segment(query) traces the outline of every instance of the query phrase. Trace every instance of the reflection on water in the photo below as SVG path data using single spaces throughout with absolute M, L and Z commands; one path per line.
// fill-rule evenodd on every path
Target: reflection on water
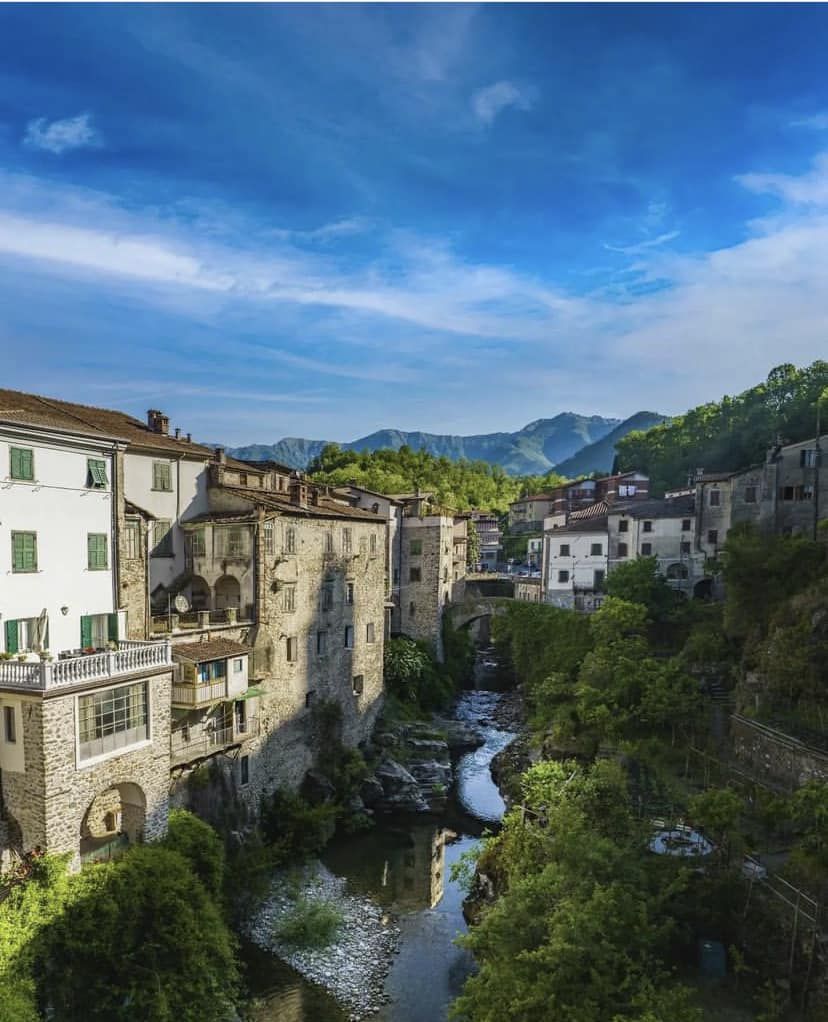
M 491 720 L 499 695 L 481 691 L 463 694 L 454 715 L 468 723 L 482 723 L 487 743 L 458 762 L 456 792 L 439 819 L 407 817 L 382 821 L 370 832 L 333 842 L 322 858 L 334 873 L 347 878 L 350 891 L 366 896 L 399 916 L 401 945 L 386 982 L 392 1002 L 376 1016 L 377 1022 L 440 1022 L 446 1018 L 448 1007 L 475 966 L 471 955 L 452 943 L 466 928 L 462 915 L 463 891 L 450 878 L 451 865 L 476 844 L 485 823 L 500 820 L 504 806 L 489 771 L 490 759 L 512 739 L 512 734 L 496 730 Z M 245 954 L 251 988 L 262 1000 L 252 1017 L 257 1022 L 340 1022 L 347 1017 L 329 995 L 302 980 L 297 974 L 268 954 L 253 948 Z

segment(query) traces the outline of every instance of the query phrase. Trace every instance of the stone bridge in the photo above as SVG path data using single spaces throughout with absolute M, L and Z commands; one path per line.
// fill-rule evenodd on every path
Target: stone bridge
M 456 629 L 473 626 L 479 641 L 488 641 L 490 633 L 489 628 L 491 617 L 505 614 L 507 605 L 514 599 L 514 584 L 511 580 L 501 579 L 489 579 L 477 580 L 473 578 L 466 581 L 463 599 L 449 608 L 451 625 Z

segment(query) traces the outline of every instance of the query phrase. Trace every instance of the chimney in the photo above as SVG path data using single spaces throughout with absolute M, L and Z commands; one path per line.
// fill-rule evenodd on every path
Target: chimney
M 299 479 L 293 479 L 290 485 L 290 500 L 292 504 L 300 507 L 307 508 L 308 504 L 308 488 L 306 483 Z
M 187 443 L 191 443 L 192 437 L 191 439 L 191 434 L 189 431 L 186 435 L 186 441 Z
M 226 455 L 224 447 L 217 446 L 215 449 L 215 457 L 216 461 L 220 464 L 226 464 Z
M 181 429 L 179 428 L 175 428 L 175 439 L 180 439 L 181 433 Z
M 150 409 L 147 413 L 147 425 L 151 432 L 164 435 L 168 435 L 169 431 L 169 418 L 159 410 L 155 409 Z

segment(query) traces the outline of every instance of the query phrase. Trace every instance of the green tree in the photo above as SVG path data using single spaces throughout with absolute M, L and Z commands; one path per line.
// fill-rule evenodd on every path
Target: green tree
M 661 621 L 675 608 L 677 597 L 662 574 L 658 570 L 658 560 L 654 557 L 643 557 L 620 564 L 608 576 L 606 582 L 606 590 L 609 595 L 627 601 L 645 606 L 651 619 Z
M 164 845 L 187 860 L 193 872 L 212 896 L 218 897 L 222 890 L 225 860 L 224 847 L 217 833 L 210 825 L 188 811 L 178 809 L 170 811 L 167 837 L 164 840 Z

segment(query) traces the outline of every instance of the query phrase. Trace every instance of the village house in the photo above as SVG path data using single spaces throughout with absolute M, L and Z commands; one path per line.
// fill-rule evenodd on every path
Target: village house
M 69 853 L 75 868 L 86 858 L 106 854 L 115 844 L 160 836 L 166 831 L 169 779 L 169 734 L 173 665 L 169 642 L 130 638 L 118 558 L 119 527 L 124 520 L 123 454 L 127 444 L 119 431 L 108 431 L 58 402 L 0 389 L 0 679 L 0 770 L 1 774 L 0 849 L 3 858 L 34 848 Z
M 542 590 L 544 602 L 565 609 L 594 610 L 601 606 L 608 567 L 608 532 L 606 502 L 599 502 L 591 507 L 571 514 L 569 524 L 545 530 L 542 569 Z
M 612 502 L 647 499 L 649 492 L 649 478 L 641 473 L 634 471 L 597 478 L 581 479 L 556 487 L 548 493 L 524 498 L 511 504 L 509 510 L 509 532 L 542 531 L 567 525 L 570 514 L 591 506 L 600 501 Z
M 473 566 L 484 572 L 496 572 L 501 559 L 501 541 L 502 537 L 498 518 L 494 515 L 477 512 L 471 512 L 470 518 L 476 528 L 478 536 L 479 555 L 478 564 Z

